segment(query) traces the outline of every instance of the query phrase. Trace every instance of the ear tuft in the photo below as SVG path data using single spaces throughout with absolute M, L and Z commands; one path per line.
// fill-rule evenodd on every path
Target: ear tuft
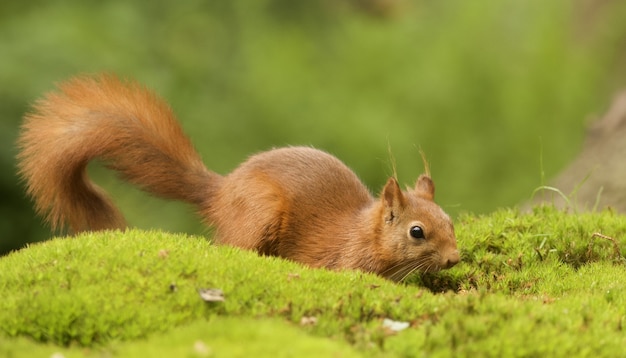
M 415 188 L 417 195 L 425 199 L 432 201 L 434 200 L 435 190 L 434 182 L 432 180 L 429 175 L 421 174 L 417 180 Z

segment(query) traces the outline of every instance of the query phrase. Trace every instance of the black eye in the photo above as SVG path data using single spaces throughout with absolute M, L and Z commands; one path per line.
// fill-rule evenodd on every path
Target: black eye
M 410 229 L 409 234 L 410 232 L 410 236 L 416 239 L 425 239 L 425 237 L 423 229 L 419 226 L 412 226 Z

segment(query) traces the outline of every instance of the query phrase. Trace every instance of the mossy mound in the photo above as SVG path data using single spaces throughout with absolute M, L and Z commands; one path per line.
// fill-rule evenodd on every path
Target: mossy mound
M 626 231 L 626 217 L 607 212 L 592 214 L 569 214 L 549 208 L 538 208 L 526 215 L 513 210 L 502 210 L 487 216 L 463 216 L 456 224 L 463 262 L 449 271 L 413 277 L 401 285 L 355 271 L 335 272 L 308 268 L 292 262 L 227 247 L 214 246 L 206 238 L 141 231 L 87 233 L 74 238 L 58 238 L 0 257 L 0 356 L 49 356 L 57 352 L 65 356 L 141 356 L 161 354 L 169 356 L 241 356 L 245 355 L 342 356 L 362 355 L 409 356 L 471 356 L 585 355 L 618 356 L 626 344 L 626 336 L 622 332 L 626 317 L 626 276 L 621 239 Z M 223 302 L 204 302 L 197 291 L 206 288 L 220 288 L 226 297 Z M 396 333 L 383 323 L 385 319 L 409 323 L 409 327 Z

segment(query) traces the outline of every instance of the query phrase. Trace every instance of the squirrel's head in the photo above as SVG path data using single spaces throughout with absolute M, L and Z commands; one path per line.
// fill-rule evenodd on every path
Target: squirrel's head
M 405 191 L 401 190 L 396 179 L 390 178 L 383 189 L 380 200 L 382 201 L 382 227 L 380 247 L 385 261 L 389 263 L 379 274 L 396 281 L 402 280 L 415 271 L 432 272 L 452 267 L 460 261 L 460 255 L 457 247 L 453 224 L 450 218 L 434 201 L 435 188 L 432 179 L 427 175 L 420 175 L 414 187 Z

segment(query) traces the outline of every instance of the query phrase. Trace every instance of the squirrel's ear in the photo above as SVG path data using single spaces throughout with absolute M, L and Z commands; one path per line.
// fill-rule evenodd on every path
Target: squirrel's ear
M 404 195 L 397 182 L 395 178 L 391 177 L 393 178 L 389 178 L 383 190 L 382 195 L 382 200 L 384 205 L 385 211 L 385 222 L 391 222 L 405 206 L 406 202 Z
M 435 190 L 434 182 L 432 180 L 428 175 L 422 174 L 417 180 L 415 188 L 417 195 L 425 199 L 433 201 L 434 200 Z

